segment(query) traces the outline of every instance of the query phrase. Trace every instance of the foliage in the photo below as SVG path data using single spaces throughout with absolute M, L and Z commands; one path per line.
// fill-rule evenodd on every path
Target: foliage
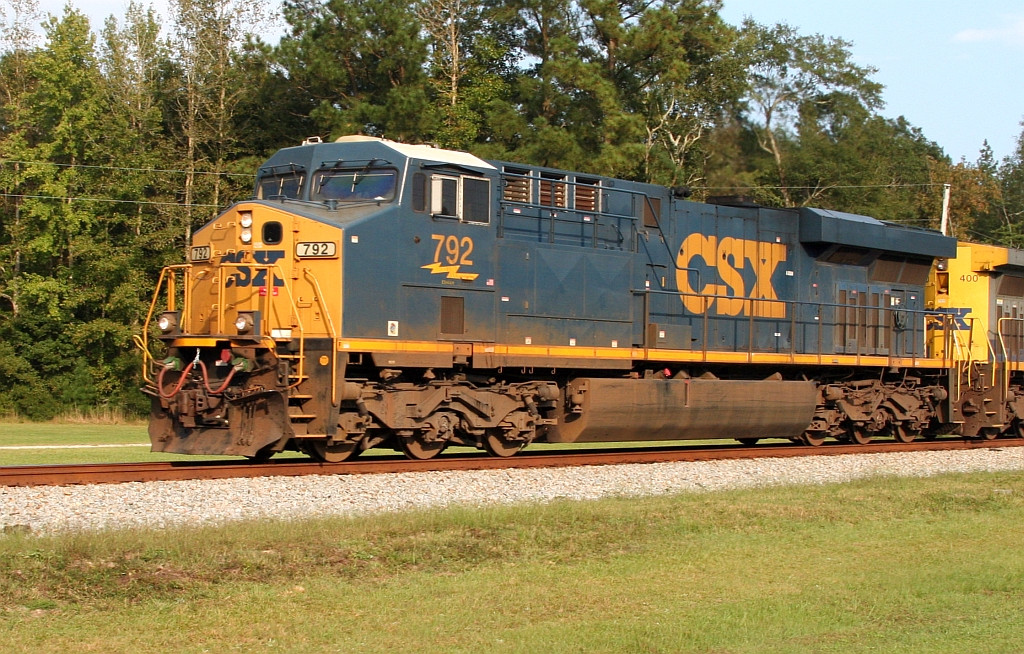
M 171 25 L 161 25 L 153 11 L 133 2 L 121 16 L 94 27 L 74 8 L 41 20 L 36 0 L 6 0 L 0 14 L 0 413 L 45 418 L 64 409 L 118 405 L 143 410 L 132 343 L 160 267 L 180 260 L 193 231 L 226 205 L 249 194 L 253 171 L 264 156 L 309 137 L 360 133 L 467 150 L 486 158 L 513 160 L 670 185 L 694 185 L 697 197 L 743 194 L 768 205 L 816 205 L 924 226 L 938 226 L 943 185 L 951 185 L 950 223 L 956 236 L 1024 246 L 1024 132 L 1014 154 L 998 162 L 984 145 L 976 162 L 953 162 L 909 121 L 879 116 L 881 86 L 872 78 L 875 69 L 854 63 L 845 40 L 801 33 L 788 25 L 726 24 L 719 15 L 720 0 L 471 0 L 286 0 L 280 10 L 288 30 L 276 45 L 265 42 L 267 8 L 247 0 L 173 0 Z
M 998 216 L 1003 223 L 995 230 L 996 235 L 1003 241 L 1015 247 L 1024 247 L 1024 130 L 1018 137 L 1015 151 L 1002 162 L 995 177 L 999 184 L 999 196 L 996 208 Z

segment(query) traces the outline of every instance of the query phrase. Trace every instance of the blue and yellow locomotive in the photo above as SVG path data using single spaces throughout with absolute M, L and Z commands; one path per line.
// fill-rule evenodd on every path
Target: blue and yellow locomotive
M 863 442 L 882 435 L 901 441 L 943 433 L 989 436 L 1018 427 L 1024 408 L 1019 379 L 1024 261 L 1019 253 L 988 246 L 964 246 L 938 233 L 831 211 L 690 202 L 687 191 L 547 168 L 483 160 L 466 153 L 355 136 L 280 150 L 259 169 L 254 199 L 236 204 L 194 234 L 189 263 L 164 269 L 142 340 L 146 353 L 146 392 L 152 397 L 151 439 L 154 451 L 263 457 L 292 448 L 332 462 L 374 446 L 400 448 L 413 458 L 431 458 L 449 444 L 476 446 L 505 457 L 534 441 L 561 442 L 733 438 L 749 444 L 763 437 L 786 437 L 817 445 L 827 438 Z M 154 338 L 167 350 L 154 358 Z

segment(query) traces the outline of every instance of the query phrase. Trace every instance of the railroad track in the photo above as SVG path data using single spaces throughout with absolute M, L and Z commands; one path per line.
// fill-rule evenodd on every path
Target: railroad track
M 369 456 L 341 463 L 322 463 L 299 459 L 284 459 L 262 463 L 223 461 L 157 462 L 149 463 L 6 466 L 0 467 L 0 486 L 43 486 L 276 476 L 337 475 L 438 471 L 581 466 L 780 457 L 816 456 L 1011 447 L 1024 446 L 1024 438 L 985 440 L 949 438 L 911 443 L 880 442 L 864 445 L 832 444 L 815 447 L 792 444 L 767 444 L 751 447 L 739 445 L 685 446 L 633 449 L 624 448 L 597 450 L 544 451 L 503 458 L 474 455 L 441 456 L 427 461 L 405 459 L 392 456 Z

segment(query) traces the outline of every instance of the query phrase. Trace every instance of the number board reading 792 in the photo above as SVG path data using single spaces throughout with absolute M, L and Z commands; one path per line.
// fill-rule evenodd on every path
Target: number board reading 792
M 300 242 L 296 244 L 296 256 L 300 258 L 327 258 L 336 256 L 337 247 L 335 242 L 327 241 L 321 241 L 317 242 Z

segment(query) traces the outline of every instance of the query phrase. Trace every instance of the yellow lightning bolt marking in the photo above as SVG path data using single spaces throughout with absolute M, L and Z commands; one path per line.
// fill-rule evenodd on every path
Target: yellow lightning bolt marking
M 476 273 L 469 273 L 459 272 L 461 265 L 444 265 L 436 262 L 428 265 L 421 266 L 422 269 L 430 270 L 432 274 L 446 274 L 447 279 L 457 279 L 467 281 L 474 281 L 479 275 Z

